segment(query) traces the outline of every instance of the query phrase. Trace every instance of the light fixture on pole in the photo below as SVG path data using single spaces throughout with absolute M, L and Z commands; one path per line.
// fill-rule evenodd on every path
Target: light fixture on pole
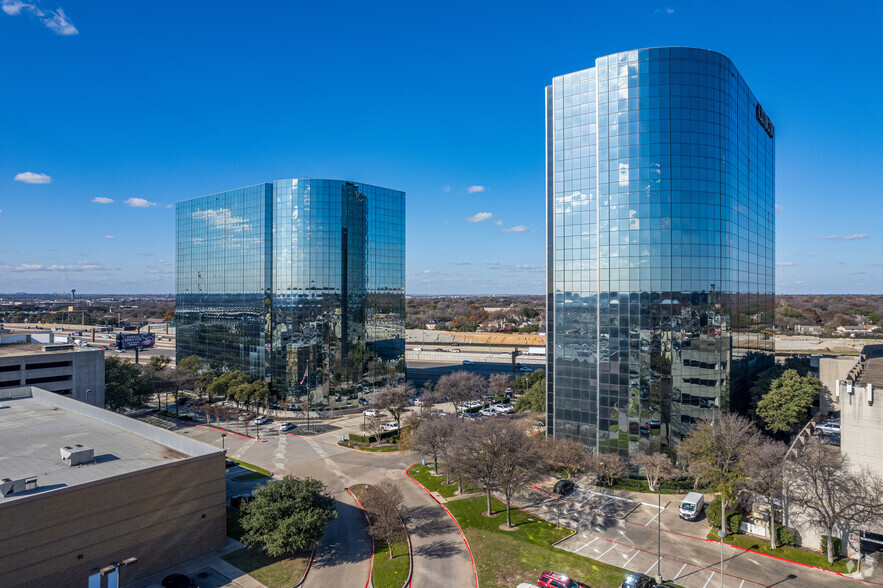
M 225 446 L 225 441 L 226 433 L 221 433 L 222 449 L 222 450 L 225 454 L 226 451 Z

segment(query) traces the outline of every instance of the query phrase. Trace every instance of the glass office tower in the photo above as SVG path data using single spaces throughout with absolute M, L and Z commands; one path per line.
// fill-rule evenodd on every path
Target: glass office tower
M 317 402 L 329 391 L 358 381 L 373 358 L 391 367 L 404 358 L 404 192 L 337 180 L 288 179 L 179 202 L 176 213 L 176 290 L 177 358 L 197 354 L 219 369 L 238 369 L 270 382 L 280 395 L 298 395 L 310 389 L 319 391 Z
M 596 59 L 594 67 L 554 78 L 546 89 L 548 350 L 547 404 L 548 428 L 554 435 L 578 439 L 603 452 L 617 452 L 628 461 L 643 449 L 658 450 L 674 445 L 699 420 L 711 420 L 720 411 L 746 409 L 751 373 L 773 349 L 774 277 L 774 127 L 732 62 L 714 51 L 672 47 L 627 51 Z

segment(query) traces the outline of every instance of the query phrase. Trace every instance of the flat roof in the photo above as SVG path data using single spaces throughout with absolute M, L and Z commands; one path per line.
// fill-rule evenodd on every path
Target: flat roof
M 36 475 L 38 486 L 36 490 L 0 498 L 0 506 L 15 499 L 113 477 L 197 456 L 220 452 L 214 448 L 137 420 L 33 387 L 0 390 L 0 480 L 7 478 L 14 480 Z M 94 449 L 94 463 L 78 466 L 69 466 L 62 461 L 60 448 L 80 444 Z
M 862 350 L 862 354 L 866 356 L 867 360 L 863 370 L 856 383 L 859 386 L 864 386 L 869 383 L 876 388 L 883 388 L 883 345 L 865 345 Z
M 0 357 L 13 357 L 45 355 L 74 352 L 82 352 L 103 353 L 102 350 L 95 348 L 87 348 L 75 347 L 69 350 L 51 350 L 43 351 L 43 347 L 47 345 L 66 345 L 68 344 L 56 343 L 52 344 L 48 343 L 43 344 L 39 343 L 35 344 L 12 344 L 0 345 Z

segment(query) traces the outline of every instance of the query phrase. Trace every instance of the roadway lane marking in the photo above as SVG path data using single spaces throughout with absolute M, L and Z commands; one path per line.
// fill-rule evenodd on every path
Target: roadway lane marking
M 618 545 L 615 542 L 612 546 L 597 558 L 599 560 L 600 560 L 608 553 Z
M 716 572 L 712 572 L 711 574 L 704 585 L 703 584 L 703 588 L 706 588 L 713 577 L 714 577 L 715 573 Z
M 649 575 L 650 571 L 656 566 L 656 562 L 653 562 L 644 573 L 645 575 Z
M 576 553 L 577 553 L 586 547 L 598 540 L 598 537 L 596 537 L 591 541 L 590 541 L 578 549 L 573 552 Z
M 649 524 L 655 520 L 655 519 L 661 515 L 662 510 L 660 509 L 658 513 L 647 522 L 644 526 L 649 526 Z
M 622 567 L 624 568 L 628 568 L 627 567 L 634 557 L 639 553 L 641 553 L 637 550 L 635 550 L 635 553 L 624 563 Z
M 687 563 L 684 563 L 677 573 L 675 575 L 672 580 L 673 581 L 677 580 L 680 577 L 681 573 L 687 565 Z
M 629 502 L 636 502 L 633 500 L 628 498 L 611 495 L 606 494 L 584 489 L 578 488 L 577 490 L 581 492 L 587 493 L 599 496 L 603 496 L 612 499 L 621 500 Z

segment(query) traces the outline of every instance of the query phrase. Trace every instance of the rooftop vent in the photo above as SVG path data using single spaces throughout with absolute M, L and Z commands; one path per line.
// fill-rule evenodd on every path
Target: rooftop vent
M 4 498 L 10 495 L 19 494 L 28 491 L 33 490 L 37 488 L 37 480 L 36 476 L 30 475 L 18 479 L 4 478 L 0 480 L 0 497 Z
M 94 449 L 88 446 L 81 444 L 74 444 L 76 445 L 66 446 L 60 448 L 61 457 L 63 462 L 70 466 L 76 466 L 88 463 L 94 462 Z

